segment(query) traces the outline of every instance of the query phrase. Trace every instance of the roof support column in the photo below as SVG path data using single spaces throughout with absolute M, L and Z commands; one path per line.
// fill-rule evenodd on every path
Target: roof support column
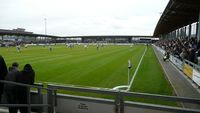
M 174 39 L 176 39 L 176 29 L 174 32 Z
M 191 25 L 190 23 L 189 28 L 188 37 L 191 38 Z
M 181 30 L 181 38 L 185 37 L 184 36 L 184 27 L 182 27 Z
M 199 18 L 196 29 L 197 29 L 197 33 L 196 31 L 197 35 L 197 40 L 200 40 L 200 26 L 199 28 L 200 20 L 200 8 L 199 11 Z
M 180 37 L 179 36 L 178 29 L 176 29 L 176 38 Z
M 188 37 L 187 36 L 186 30 L 187 32 L 186 28 L 187 28 L 185 25 L 184 30 L 184 38 Z
M 175 40 L 177 37 L 177 30 L 175 30 Z
M 179 29 L 180 35 L 180 40 L 182 37 L 182 28 Z

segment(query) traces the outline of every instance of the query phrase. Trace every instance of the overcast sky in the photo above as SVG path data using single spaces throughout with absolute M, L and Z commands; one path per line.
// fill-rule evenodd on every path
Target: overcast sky
M 160 13 L 163 12 L 169 0 L 0 0 L 0 29 L 5 29 L 24 28 L 28 31 L 41 34 L 45 33 L 45 24 L 44 18 L 47 18 L 47 34 L 51 35 L 64 36 L 90 35 L 152 35 L 158 21 L 160 17 Z

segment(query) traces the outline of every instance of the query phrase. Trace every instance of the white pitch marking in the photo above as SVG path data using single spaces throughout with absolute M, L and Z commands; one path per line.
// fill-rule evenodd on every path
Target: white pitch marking
M 142 61 L 145 54 L 147 50 L 147 46 L 143 54 L 143 55 L 140 60 L 135 72 L 134 73 L 134 74 L 128 87 L 126 91 L 129 91 L 131 87 L 135 77 L 137 73 Z

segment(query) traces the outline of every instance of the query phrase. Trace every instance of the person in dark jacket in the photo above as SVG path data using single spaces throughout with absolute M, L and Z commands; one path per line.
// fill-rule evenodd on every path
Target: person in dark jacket
M 5 80 L 5 77 L 7 74 L 8 73 L 6 64 L 3 57 L 0 55 L 0 80 Z M 1 97 L 3 93 L 4 88 L 3 90 L 4 87 L 4 84 L 2 83 L 0 83 L 0 103 L 1 101 Z
M 168 51 L 166 51 L 163 58 L 164 61 L 168 60 L 170 57 L 170 55 Z
M 4 84 L 4 89 L 6 96 L 7 102 L 10 104 L 18 104 L 17 97 L 17 92 L 18 88 L 17 90 L 17 85 L 11 84 Z M 18 66 L 19 66 L 17 62 L 14 62 L 12 65 L 12 67 L 9 67 L 9 71 L 6 77 L 5 78 L 6 82 L 7 81 L 17 82 L 16 81 L 17 76 L 20 76 L 20 71 L 19 73 Z M 9 113 L 17 113 L 17 109 L 19 108 L 15 107 L 9 107 Z
M 21 72 L 20 76 L 17 76 L 17 82 L 25 84 L 33 85 L 34 83 L 35 78 L 35 74 L 34 70 L 33 70 L 31 65 L 30 64 L 26 64 L 24 67 L 24 68 Z M 29 93 L 31 92 L 28 92 L 28 88 L 27 87 L 19 86 L 18 91 L 18 98 L 19 104 L 27 104 L 27 100 L 28 94 Z M 28 111 L 27 107 L 21 107 L 19 108 L 20 112 L 21 113 L 27 113 Z

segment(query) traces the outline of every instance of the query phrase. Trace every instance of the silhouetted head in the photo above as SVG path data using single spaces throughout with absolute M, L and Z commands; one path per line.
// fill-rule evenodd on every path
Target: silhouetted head
M 12 65 L 13 68 L 18 68 L 19 64 L 16 62 L 15 61 Z
M 32 71 L 32 66 L 30 64 L 26 64 L 24 67 L 24 71 Z

